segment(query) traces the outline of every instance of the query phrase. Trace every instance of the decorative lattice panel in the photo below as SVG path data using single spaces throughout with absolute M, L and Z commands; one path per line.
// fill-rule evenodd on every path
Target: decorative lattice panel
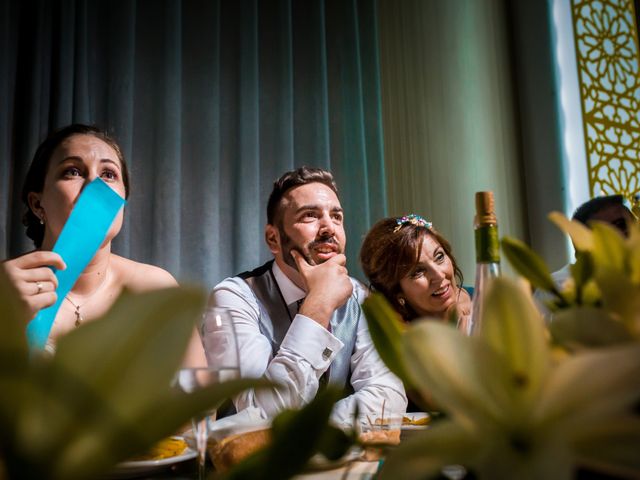
M 638 36 L 633 0 L 572 0 L 572 9 L 587 156 L 589 180 L 591 195 L 622 193 L 631 201 L 640 191 L 640 88 Z

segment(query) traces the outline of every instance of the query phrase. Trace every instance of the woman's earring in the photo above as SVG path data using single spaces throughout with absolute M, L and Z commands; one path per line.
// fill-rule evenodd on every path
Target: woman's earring
M 44 225 L 44 215 L 38 217 L 39 219 L 39 221 L 40 225 Z
M 399 297 L 398 299 L 398 303 L 403 307 L 405 306 L 405 299 L 403 297 Z

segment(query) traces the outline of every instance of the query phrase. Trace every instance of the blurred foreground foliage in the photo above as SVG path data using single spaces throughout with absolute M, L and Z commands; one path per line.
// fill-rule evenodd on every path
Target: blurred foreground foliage
M 572 281 L 558 289 L 543 261 L 523 243 L 512 239 L 503 239 L 504 253 L 517 270 L 534 286 L 550 293 L 554 315 L 550 328 L 555 342 L 576 347 L 573 354 L 557 355 L 543 317 L 534 304 L 528 286 L 502 277 L 492 283 L 484 306 L 483 331 L 471 338 L 435 319 L 424 319 L 406 327 L 382 295 L 372 294 L 363 305 L 370 327 L 371 335 L 385 363 L 411 388 L 436 401 L 447 417 L 407 441 L 385 460 L 380 479 L 415 479 L 436 478 L 446 466 L 461 465 L 481 479 L 572 479 L 580 467 L 598 471 L 615 478 L 637 478 L 640 472 L 640 417 L 637 410 L 640 397 L 640 227 L 633 225 L 628 240 L 607 225 L 595 225 L 592 231 L 553 213 L 552 219 L 571 235 L 579 256 L 572 270 Z
M 237 380 L 213 386 L 188 395 L 171 387 L 172 380 L 182 361 L 187 344 L 205 301 L 203 291 L 189 288 L 175 288 L 136 295 L 124 293 L 104 317 L 86 324 L 60 339 L 54 357 L 29 352 L 26 342 L 24 313 L 16 293 L 0 267 L 0 317 L 3 327 L 0 342 L 0 478 L 77 479 L 95 478 L 108 472 L 118 462 L 145 451 L 157 441 L 175 432 L 199 412 L 217 405 L 223 400 L 250 387 L 260 386 L 260 381 Z

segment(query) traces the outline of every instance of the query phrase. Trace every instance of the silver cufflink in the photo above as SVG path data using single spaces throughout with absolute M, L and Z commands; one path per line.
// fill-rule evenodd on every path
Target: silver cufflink
M 322 356 L 325 361 L 326 360 L 330 358 L 333 352 L 330 348 L 326 347 L 322 353 Z

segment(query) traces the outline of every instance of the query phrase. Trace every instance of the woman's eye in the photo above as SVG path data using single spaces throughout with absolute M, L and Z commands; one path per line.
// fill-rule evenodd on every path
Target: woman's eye
M 410 274 L 410 278 L 415 279 L 419 278 L 424 275 L 424 270 L 420 269 L 417 269 Z
M 74 167 L 70 167 L 66 169 L 65 169 L 63 173 L 64 176 L 69 177 L 73 177 L 80 176 L 81 174 L 80 170 L 78 168 Z
M 101 177 L 108 180 L 115 180 L 118 178 L 117 173 L 112 170 L 106 170 L 102 172 Z
M 435 257 L 436 261 L 440 263 L 444 261 L 445 260 L 445 256 L 444 253 L 440 252 L 438 252 Z

